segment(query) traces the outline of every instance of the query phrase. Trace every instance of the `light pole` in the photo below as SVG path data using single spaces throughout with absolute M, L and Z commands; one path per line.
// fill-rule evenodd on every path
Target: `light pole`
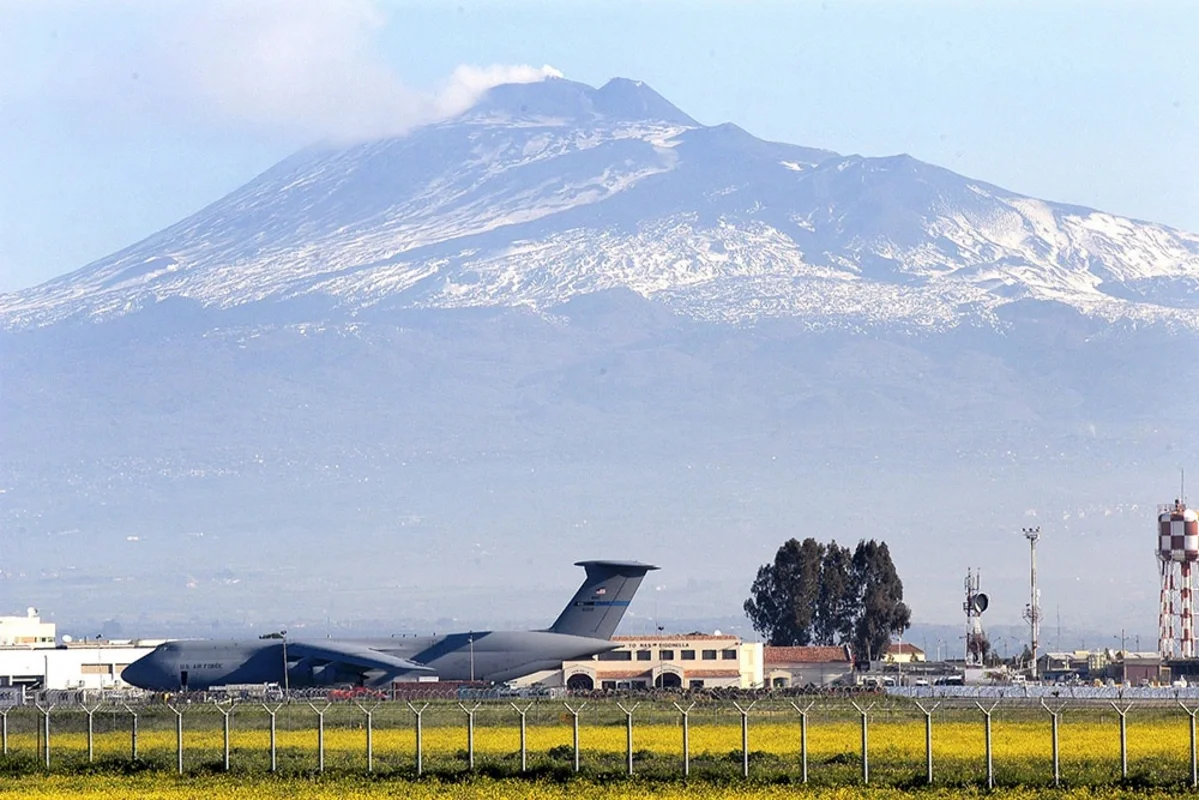
M 1039 630 L 1040 612 L 1038 599 L 1036 564 L 1036 544 L 1040 537 L 1040 526 L 1035 527 L 1026 527 L 1022 529 L 1023 534 L 1030 544 L 1030 602 L 1024 614 L 1030 625 L 1031 653 L 1031 675 L 1033 680 L 1037 680 L 1037 653 L 1039 645 Z

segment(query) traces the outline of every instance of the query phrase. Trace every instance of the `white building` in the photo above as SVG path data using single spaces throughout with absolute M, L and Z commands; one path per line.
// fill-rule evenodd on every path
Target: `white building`
M 56 643 L 56 628 L 54 623 L 41 621 L 36 608 L 29 607 L 25 616 L 0 616 L 0 647 L 54 647 Z
M 74 641 L 67 635 L 59 643 L 54 622 L 42 622 L 35 608 L 30 608 L 25 616 L 0 616 L 0 687 L 23 686 L 30 689 L 50 689 L 55 690 L 129 688 L 121 679 L 121 673 L 128 664 L 148 653 L 164 640 L 108 640 Z
M 0 687 L 22 685 L 32 689 L 93 689 L 128 688 L 120 676 L 125 667 L 140 657 L 150 653 L 162 640 L 120 641 L 97 640 L 46 647 L 0 647 Z

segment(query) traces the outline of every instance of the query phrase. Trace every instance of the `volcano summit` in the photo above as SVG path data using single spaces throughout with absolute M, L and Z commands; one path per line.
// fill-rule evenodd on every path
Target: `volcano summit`
M 1096 318 L 1195 328 L 1199 301 L 1199 237 L 1165 227 L 1025 197 L 904 156 L 869 158 L 759 140 L 733 124 L 702 126 L 642 83 L 616 78 L 599 89 L 552 77 L 540 83 L 498 86 L 465 114 L 397 138 L 340 146 L 314 146 L 287 159 L 235 192 L 152 237 L 42 286 L 0 298 L 0 320 L 10 328 L 127 314 L 170 298 L 185 298 L 214 309 L 308 299 L 350 315 L 364 308 L 532 307 L 543 310 L 593 292 L 624 288 L 687 318 L 752 324 L 767 318 L 794 318 L 811 327 L 941 329 L 962 324 L 997 325 L 997 309 L 1023 299 L 1059 303 Z

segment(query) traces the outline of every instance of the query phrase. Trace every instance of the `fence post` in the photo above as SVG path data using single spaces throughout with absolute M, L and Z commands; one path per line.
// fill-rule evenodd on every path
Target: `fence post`
M 1050 707 L 1046 701 L 1042 697 L 1041 702 L 1042 707 L 1050 714 L 1052 727 L 1052 747 L 1053 777 L 1054 787 L 1060 786 L 1060 759 L 1059 736 L 1059 718 L 1060 714 L 1065 708 L 1067 704 L 1064 702 L 1060 703 L 1056 709 Z
M 1120 734 L 1121 756 L 1121 770 L 1122 778 L 1126 779 L 1128 775 L 1127 750 L 1127 731 L 1126 720 L 1128 711 L 1132 708 L 1132 703 L 1128 703 L 1122 710 L 1114 701 L 1110 701 L 1110 703 L 1120 716 Z
M 223 770 L 226 772 L 230 771 L 230 752 L 231 722 L 230 718 L 233 711 L 234 702 L 230 699 L 228 708 L 224 707 L 220 702 L 214 702 L 214 706 L 223 716 L 222 724 L 223 732 Z
M 926 783 L 931 786 L 934 781 L 933 755 L 932 744 L 932 715 L 940 703 L 936 703 L 929 708 L 925 708 L 919 700 L 915 700 L 915 704 L 925 716 L 926 771 Z
M 685 709 L 676 702 L 672 703 L 681 714 L 682 730 L 683 777 L 689 777 L 689 713 L 695 705 L 694 701 Z
M 477 702 L 470 708 L 466 707 L 463 703 L 459 702 L 460 707 L 467 717 L 467 742 L 468 768 L 473 771 L 475 765 L 474 748 L 474 736 L 475 714 L 481 704 Z
M 742 774 L 743 778 L 748 778 L 749 774 L 749 712 L 758 701 L 754 700 L 747 706 L 743 708 L 736 700 L 732 702 L 741 715 L 742 749 Z
M 633 713 L 640 703 L 634 703 L 631 707 L 627 708 L 618 700 L 617 705 L 626 715 L 626 757 L 627 775 L 631 776 L 634 772 L 633 749 Z
M 792 699 L 791 704 L 794 709 L 800 716 L 800 738 L 801 770 L 802 782 L 806 784 L 808 781 L 808 759 L 807 736 L 807 717 L 808 713 L 815 703 L 810 701 L 807 706 L 802 708 Z
M 12 708 L 5 708 L 0 711 L 0 747 L 4 756 L 8 755 L 8 726 L 7 717 Z
M 869 780 L 868 734 L 868 714 L 875 704 L 873 701 L 863 709 L 855 700 L 850 703 L 857 709 L 861 716 L 861 728 L 862 776 L 863 784 L 868 784 Z
M 1192 709 L 1188 707 L 1179 700 L 1179 704 L 1189 717 L 1190 746 L 1191 766 L 1191 789 L 1199 788 L 1199 753 L 1197 753 L 1196 722 L 1196 715 L 1199 714 L 1199 707 Z
M 276 717 L 278 712 L 282 706 L 282 703 L 277 704 L 273 709 L 265 702 L 261 702 L 262 706 L 269 716 L 269 742 L 270 772 L 277 772 L 277 722 Z
M 416 751 L 415 758 L 416 776 L 421 777 L 423 770 L 423 714 L 430 703 L 425 703 L 418 709 L 411 701 L 406 701 L 407 706 L 415 716 Z
M 522 773 L 527 770 L 527 744 L 526 717 L 527 713 L 534 704 L 530 702 L 522 711 L 514 702 L 510 702 L 511 707 L 516 710 L 520 717 L 520 748 L 521 770 Z
M 368 709 L 355 699 L 354 703 L 365 716 L 366 749 L 367 773 L 373 772 L 373 712 L 379 706 L 378 701 Z M 417 721 L 417 774 L 420 775 L 420 718 L 418 714 Z M 411 703 L 407 703 L 411 709 Z
M 328 711 L 332 704 L 327 701 L 324 708 L 319 708 L 309 700 L 309 704 L 318 717 L 318 728 L 317 732 L 318 744 L 318 772 L 323 773 L 324 769 L 325 755 L 324 724 L 324 715 Z
M 183 728 L 183 711 L 172 703 L 167 706 L 176 714 L 176 748 L 177 774 L 182 775 L 184 771 Z
M 35 706 L 43 716 L 42 723 L 44 767 L 49 770 L 51 765 L 50 724 L 50 714 L 55 704 L 50 704 L 44 707 L 39 704 L 35 704 Z
M 89 764 L 94 762 L 94 714 L 100 707 L 98 704 L 90 709 L 85 704 L 82 708 L 87 717 L 87 756 Z
M 573 731 L 573 741 L 574 759 L 573 768 L 575 773 L 578 773 L 580 768 L 580 749 L 579 726 L 579 715 L 581 711 L 586 705 L 586 700 L 576 708 L 572 708 L 569 704 L 563 704 L 572 715 Z
M 992 743 L 992 713 L 998 705 L 998 701 L 992 704 L 990 708 L 985 707 L 976 701 L 976 705 L 984 715 L 985 737 L 987 788 L 990 790 L 994 788 L 993 756 Z
M 126 703 L 122 706 L 131 714 L 131 760 L 135 762 L 138 760 L 138 715 L 136 711 Z

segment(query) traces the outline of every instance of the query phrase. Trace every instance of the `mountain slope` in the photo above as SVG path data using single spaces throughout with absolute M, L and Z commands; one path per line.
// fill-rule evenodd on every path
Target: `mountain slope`
M 678 621 L 736 617 L 754 572 L 788 536 L 887 539 L 918 620 L 957 621 L 963 568 L 985 561 L 995 623 L 1018 624 L 1028 589 L 1021 524 L 1040 523 L 1044 603 L 1058 605 L 1069 626 L 1100 613 L 1110 627 L 1152 630 L 1158 600 L 1152 511 L 1195 451 L 1197 237 L 1162 227 L 1026 197 L 905 157 L 867 158 L 759 140 L 734 125 L 702 126 L 643 84 L 618 79 L 598 89 L 565 81 L 497 88 L 465 115 L 394 139 L 301 151 L 228 196 L 146 240 L 36 288 L 0 297 L 0 574 L 11 606 L 53 608 L 64 632 L 90 634 L 111 620 L 131 635 L 368 627 L 374 633 L 496 627 L 546 625 L 573 584 L 563 565 L 585 557 L 631 557 L 664 565 L 659 583 L 630 609 L 626 631 L 701 627 Z
M 997 325 L 996 308 L 1023 298 L 1061 303 L 1100 318 L 1194 328 L 1199 299 L 1199 237 L 1150 223 L 1024 197 L 906 157 L 870 158 L 765 142 L 732 125 L 702 126 L 643 84 L 617 79 L 599 89 L 555 78 L 541 83 L 497 87 L 464 116 L 398 138 L 340 147 L 313 147 L 287 159 L 227 197 L 141 243 L 39 287 L 0 297 L 0 323 L 12 328 L 125 314 L 169 298 L 187 298 L 217 308 L 314 296 L 351 314 L 365 307 L 553 306 L 588 292 L 623 288 L 662 302 L 676 312 L 699 319 L 753 323 L 768 317 L 795 317 L 814 327 L 886 326 L 936 330 L 964 323 Z

